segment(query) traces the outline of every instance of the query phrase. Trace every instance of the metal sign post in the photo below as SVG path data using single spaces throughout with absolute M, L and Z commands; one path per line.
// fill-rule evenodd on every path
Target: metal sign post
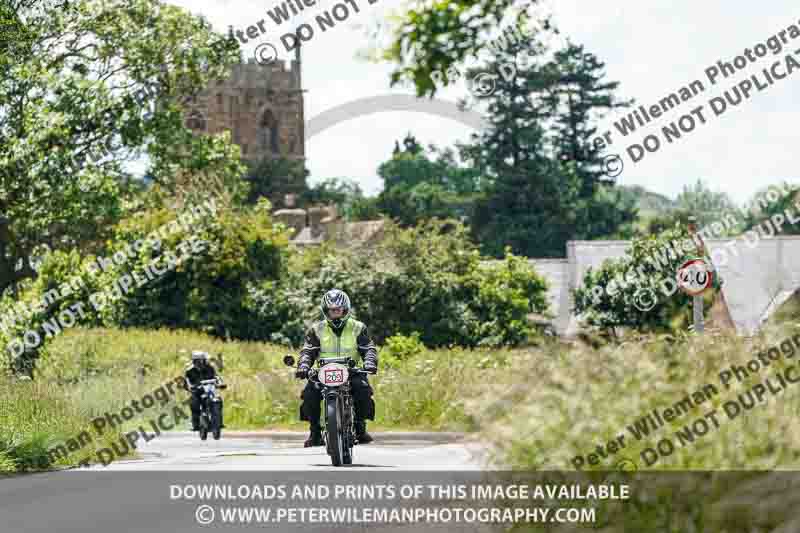
M 695 258 L 687 261 L 680 266 L 677 273 L 677 280 L 679 288 L 686 294 L 692 297 L 693 320 L 695 334 L 704 332 L 704 317 L 703 312 L 704 302 L 703 293 L 709 289 L 712 283 L 713 274 L 708 265 L 703 259 Z
M 704 300 L 703 300 L 702 292 L 697 294 L 692 294 L 693 319 L 694 331 L 701 334 L 704 330 L 704 323 L 703 308 Z M 702 239 L 702 238 L 697 232 L 697 219 L 694 215 L 688 217 L 688 230 L 690 234 L 695 242 L 699 241 L 697 248 L 698 253 L 702 256 L 705 256 L 705 244 Z M 710 278 L 709 280 L 709 287 L 710 285 Z
M 703 308 L 704 300 L 702 295 L 694 295 L 692 298 L 693 313 L 694 331 L 697 333 L 702 333 L 704 330 L 704 321 Z

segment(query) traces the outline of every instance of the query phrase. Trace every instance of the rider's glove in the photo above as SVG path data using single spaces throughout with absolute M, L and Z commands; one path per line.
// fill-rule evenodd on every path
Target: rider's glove
M 364 370 L 370 373 L 371 374 L 376 374 L 378 369 L 377 370 L 377 366 L 374 362 L 370 361 L 366 361 L 363 366 Z
M 298 367 L 295 373 L 295 377 L 299 379 L 306 379 L 308 376 L 308 372 L 309 368 L 307 366 L 303 365 Z

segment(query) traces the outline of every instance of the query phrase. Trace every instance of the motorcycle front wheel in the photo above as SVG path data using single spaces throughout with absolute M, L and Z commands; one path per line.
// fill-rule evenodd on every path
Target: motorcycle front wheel
M 212 406 L 211 419 L 211 425 L 212 433 L 214 440 L 219 440 L 221 437 L 221 409 L 220 404 L 215 402 Z
M 353 445 L 354 443 L 352 427 L 352 408 L 348 406 L 345 408 L 351 413 L 344 425 L 343 430 L 344 450 L 343 463 L 346 465 L 351 465 L 353 458 Z
M 200 439 L 204 441 L 207 439 L 209 426 L 207 413 L 203 412 L 205 413 L 201 413 L 200 420 L 200 426 L 199 433 Z
M 337 400 L 333 402 L 326 402 L 326 429 L 329 455 L 330 454 L 333 466 L 341 466 L 345 457 L 344 450 L 345 446 L 343 433 L 341 425 L 342 416 L 340 416 L 339 401 Z

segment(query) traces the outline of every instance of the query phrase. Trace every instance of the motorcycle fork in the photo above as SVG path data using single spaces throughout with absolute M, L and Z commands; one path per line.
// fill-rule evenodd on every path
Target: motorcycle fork
M 323 389 L 324 406 L 322 419 L 324 420 L 324 432 L 326 436 L 325 440 L 327 453 L 331 456 L 332 450 L 332 443 L 336 438 L 329 433 L 330 429 L 327 422 L 328 405 L 332 402 L 336 403 L 339 395 L 337 391 L 330 391 Z
M 348 446 L 352 446 L 354 441 L 353 436 L 353 419 L 352 400 L 349 382 L 343 391 L 342 404 L 342 412 L 345 431 L 345 437 Z

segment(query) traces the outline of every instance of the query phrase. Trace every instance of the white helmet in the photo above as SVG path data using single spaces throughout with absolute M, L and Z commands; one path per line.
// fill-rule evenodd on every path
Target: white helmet
M 322 298 L 321 305 L 321 309 L 324 319 L 328 321 L 332 327 L 339 329 L 347 321 L 350 316 L 351 306 L 349 296 L 343 291 L 335 288 L 328 291 Z M 344 309 L 344 314 L 340 317 L 336 319 L 331 319 L 328 315 L 328 311 L 330 307 L 335 307 Z
M 191 354 L 191 358 L 192 362 L 193 362 L 197 360 L 203 360 L 207 362 L 209 358 L 209 356 L 207 352 L 197 350 L 193 350 Z

